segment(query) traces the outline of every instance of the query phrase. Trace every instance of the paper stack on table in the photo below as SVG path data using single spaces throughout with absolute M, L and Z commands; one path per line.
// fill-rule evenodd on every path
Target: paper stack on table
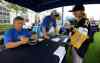
M 67 43 L 69 39 L 68 35 L 63 41 L 65 43 Z

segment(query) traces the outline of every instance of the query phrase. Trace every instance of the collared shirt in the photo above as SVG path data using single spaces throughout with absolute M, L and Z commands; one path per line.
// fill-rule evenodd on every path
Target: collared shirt
M 4 44 L 6 44 L 10 42 L 15 42 L 19 41 L 21 36 L 30 37 L 31 37 L 32 34 L 27 30 L 25 29 L 21 29 L 20 31 L 16 31 L 16 29 L 14 28 L 12 28 L 10 29 L 4 33 Z
M 57 26 L 56 21 L 52 16 L 46 16 L 43 21 L 42 26 L 42 27 L 46 29 L 46 31 L 49 31 L 51 27 L 55 27 L 54 28 Z

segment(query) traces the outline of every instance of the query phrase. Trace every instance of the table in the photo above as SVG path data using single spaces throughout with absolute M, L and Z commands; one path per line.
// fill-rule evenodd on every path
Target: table
M 59 58 L 58 57 L 51 54 L 52 51 L 54 51 L 45 47 L 43 48 L 35 46 L 30 46 L 26 45 L 25 47 L 25 45 L 18 48 L 14 49 L 9 49 L 4 51 L 0 53 L 0 63 L 58 63 Z
M 56 55 L 53 54 L 55 50 L 58 50 L 56 49 L 60 46 L 57 44 L 49 41 L 45 42 L 47 41 L 42 41 L 44 42 L 41 42 L 35 45 L 27 45 L 29 44 L 21 46 L 17 48 L 11 49 L 7 49 L 1 52 L 0 53 L 0 63 L 59 63 L 60 58 Z M 61 62 L 66 63 L 65 61 L 67 60 L 65 58 L 67 57 L 64 57 L 64 60 Z

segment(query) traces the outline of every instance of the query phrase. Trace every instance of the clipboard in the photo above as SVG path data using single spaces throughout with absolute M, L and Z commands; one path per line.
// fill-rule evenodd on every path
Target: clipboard
M 81 45 L 85 42 L 85 40 L 89 38 L 87 34 L 82 33 L 79 31 L 75 31 L 75 32 L 71 37 L 71 42 L 72 46 L 78 49 L 82 46 Z

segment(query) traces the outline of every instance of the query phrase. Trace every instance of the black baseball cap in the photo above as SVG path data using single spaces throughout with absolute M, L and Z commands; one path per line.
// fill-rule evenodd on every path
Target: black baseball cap
M 50 15 L 57 16 L 60 14 L 55 10 L 54 10 L 50 13 L 52 14 Z
M 85 11 L 85 7 L 82 5 L 75 5 L 72 10 L 68 11 L 71 12 L 73 12 L 81 10 L 81 11 Z

